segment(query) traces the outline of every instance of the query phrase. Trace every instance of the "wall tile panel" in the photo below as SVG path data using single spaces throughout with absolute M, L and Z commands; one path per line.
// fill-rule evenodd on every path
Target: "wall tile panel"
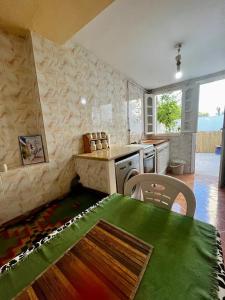
M 45 203 L 62 196 L 69 191 L 72 178 L 76 175 L 76 170 L 73 155 L 83 151 L 82 133 L 104 130 L 110 134 L 112 143 L 126 144 L 128 142 L 127 123 L 126 78 L 121 74 L 82 47 L 77 44 L 72 50 L 57 45 L 43 38 L 35 33 L 31 33 L 32 44 L 28 43 L 29 53 L 34 56 L 36 82 L 28 79 L 20 70 L 21 78 L 16 75 L 16 69 L 21 69 L 22 56 L 17 58 L 17 63 L 11 67 L 13 71 L 8 72 L 7 79 L 4 75 L 2 80 L 7 83 L 14 81 L 12 88 L 5 87 L 12 98 L 17 101 L 18 88 L 22 96 L 28 95 L 17 107 L 15 117 L 16 123 L 21 124 L 28 118 L 32 125 L 36 124 L 45 135 L 48 151 L 49 163 L 17 169 L 15 173 L 11 171 L 3 175 L 3 183 L 0 182 L 0 224 Z M 40 100 L 40 106 L 32 106 L 29 112 L 24 112 L 26 104 L 31 98 Z M 0 34 L 0 46 L 1 40 L 6 50 L 11 44 L 11 38 Z M 4 60 L 12 60 L 15 56 L 14 51 L 3 51 Z M 8 129 L 7 115 L 0 105 L 0 116 L 4 116 L 5 125 Z M 34 88 L 20 89 L 21 81 L 27 82 Z M 82 105 L 79 97 L 86 97 L 88 105 Z M 9 110 L 13 107 L 11 102 L 6 108 Z M 18 148 L 11 155 L 18 155 Z M 12 201 L 9 207 L 7 209 L 7 201 Z M 19 42 L 17 47 L 23 47 Z M 6 195 L 3 200 L 3 193 Z

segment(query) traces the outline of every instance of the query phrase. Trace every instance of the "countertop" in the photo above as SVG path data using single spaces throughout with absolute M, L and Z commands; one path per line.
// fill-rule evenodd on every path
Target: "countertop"
M 130 154 L 134 153 L 143 149 L 143 146 L 137 145 L 120 145 L 122 146 L 117 145 L 113 145 L 108 149 L 98 150 L 91 153 L 87 153 L 76 155 L 76 157 L 83 158 L 85 158 L 97 160 L 106 160 L 104 161 L 114 160 L 120 157 Z
M 154 139 L 151 139 L 147 140 L 143 140 L 142 143 L 147 144 L 151 144 L 155 146 L 163 143 L 168 142 L 168 140 L 164 139 L 165 140 Z

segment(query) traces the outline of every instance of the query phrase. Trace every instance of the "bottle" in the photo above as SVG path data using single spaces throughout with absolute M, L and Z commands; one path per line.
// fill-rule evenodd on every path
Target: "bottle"
M 97 148 L 97 150 L 101 150 L 102 148 L 102 144 L 100 140 L 97 140 L 96 146 Z
M 107 140 L 103 140 L 102 143 L 102 147 L 103 149 L 107 149 L 108 148 L 108 144 Z
M 94 131 L 92 134 L 92 138 L 95 139 L 97 138 L 97 135 Z
M 92 133 L 87 133 L 86 135 L 90 141 L 92 138 Z
M 96 150 L 96 146 L 95 141 L 91 141 L 91 147 L 90 145 L 91 152 L 97 151 Z

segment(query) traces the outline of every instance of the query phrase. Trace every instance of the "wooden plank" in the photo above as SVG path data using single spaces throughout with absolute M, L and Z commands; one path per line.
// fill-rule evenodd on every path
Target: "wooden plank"
M 31 286 L 30 286 L 17 297 L 17 300 L 38 300 L 38 298 L 35 292 Z
M 65 255 L 56 265 L 61 271 L 68 279 L 82 297 L 82 298 L 87 299 L 91 298 L 96 299 L 108 299 L 115 300 L 122 299 L 122 295 L 117 296 L 107 281 L 105 284 L 104 280 L 100 277 L 84 263 L 70 251 L 70 252 Z
M 117 263 L 114 266 L 115 260 L 108 256 L 106 256 L 100 252 L 96 251 L 96 249 L 85 240 L 82 239 L 79 243 L 78 247 L 71 250 L 74 253 L 92 269 L 97 267 L 102 275 L 108 276 L 106 277 L 111 283 L 116 285 L 119 290 L 123 292 L 126 296 L 130 295 L 135 284 L 135 278 L 130 278 L 125 269 L 121 269 L 122 266 Z
M 142 265 L 146 258 L 146 254 L 144 254 L 129 245 L 116 237 L 113 235 L 97 226 L 86 235 L 88 239 L 94 240 L 98 244 L 108 248 L 108 251 L 114 253 L 111 255 L 118 255 L 118 257 L 124 257 L 124 259 L 128 260 L 127 258 L 131 259 L 131 263 L 135 263 L 138 270 L 140 269 Z
M 114 300 L 124 300 L 133 299 L 151 255 L 153 248 L 152 246 L 116 227 L 101 219 L 78 243 L 44 273 L 30 286 L 17 297 L 17 300 L 37 300 L 42 299 L 53 300 L 63 300 L 67 299 L 76 300 L 97 300 L 101 299 Z
M 32 286 L 38 298 L 38 299 L 57 300 L 63 300 L 67 299 L 76 300 L 81 300 L 81 299 L 78 293 L 69 281 L 58 268 L 54 265 L 48 269 L 39 279 L 34 282 Z
M 134 248 L 135 248 L 141 252 L 145 253 L 143 254 L 148 254 L 152 247 L 153 246 L 149 245 L 143 241 L 122 230 L 121 230 L 115 226 L 113 226 L 103 220 L 100 220 L 99 224 L 98 222 L 98 226 L 104 229 L 115 236 L 116 237 L 127 243 Z

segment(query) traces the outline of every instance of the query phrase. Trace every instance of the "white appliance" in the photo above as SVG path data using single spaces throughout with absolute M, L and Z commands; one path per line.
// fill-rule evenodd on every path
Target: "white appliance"
M 127 181 L 134 176 L 139 174 L 140 172 L 140 157 L 139 153 L 137 153 L 124 158 L 119 158 L 121 159 L 116 160 L 115 164 L 116 180 L 117 188 L 117 192 L 121 194 L 124 194 L 124 188 Z
M 151 144 L 140 144 L 143 146 L 144 150 L 143 164 L 144 168 L 144 173 L 155 173 L 156 171 L 156 165 L 155 150 L 154 146 Z
M 141 144 L 131 143 L 140 146 L 144 149 L 143 154 L 143 161 L 144 173 L 155 173 L 156 171 L 156 161 L 155 152 L 155 148 L 153 144 Z
M 166 171 L 168 167 L 169 163 L 169 142 L 166 142 L 159 145 L 155 146 L 156 152 L 156 173 L 161 174 L 166 174 Z

